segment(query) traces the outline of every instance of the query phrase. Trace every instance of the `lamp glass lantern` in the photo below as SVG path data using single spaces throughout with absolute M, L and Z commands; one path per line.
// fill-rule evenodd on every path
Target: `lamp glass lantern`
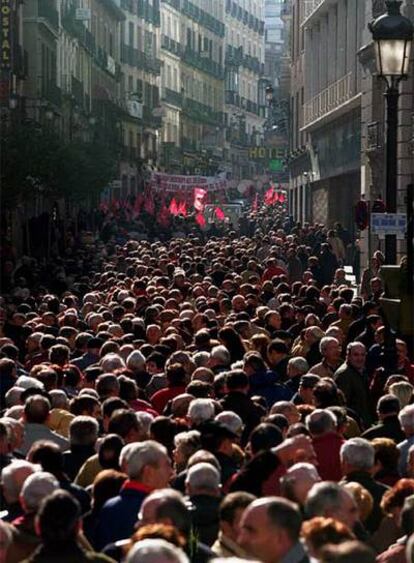
M 370 24 L 370 29 L 373 35 L 375 47 L 377 70 L 380 77 L 385 79 L 400 80 L 407 77 L 410 58 L 411 49 L 414 31 L 414 27 L 411 21 L 400 13 L 400 7 L 402 2 L 399 0 L 386 0 L 387 12 L 380 16 Z

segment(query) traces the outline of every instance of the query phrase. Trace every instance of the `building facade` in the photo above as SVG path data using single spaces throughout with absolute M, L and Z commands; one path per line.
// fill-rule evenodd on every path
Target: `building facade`
M 291 208 L 296 219 L 311 220 L 328 225 L 338 221 L 352 230 L 354 226 L 352 208 L 360 198 L 361 175 L 361 70 L 357 55 L 363 43 L 363 33 L 365 25 L 365 3 L 354 0 L 332 2 L 325 0 L 307 0 L 294 3 L 292 14 L 292 83 L 299 77 L 299 83 L 292 92 L 291 101 L 292 125 L 291 133 L 290 176 Z
M 288 150 L 290 114 L 290 108 L 289 104 L 291 87 L 290 80 L 290 41 L 291 19 L 291 0 L 265 0 L 264 16 L 265 20 L 265 84 L 273 89 L 272 98 L 268 109 L 267 120 L 265 124 L 265 145 L 275 150 L 278 157 L 267 163 L 267 171 L 272 181 L 279 186 L 287 187 L 288 177 L 285 161 Z
M 225 158 L 227 169 L 236 181 L 253 177 L 258 171 L 256 163 L 249 158 L 249 150 L 253 147 L 260 147 L 263 142 L 263 125 L 265 120 L 264 89 L 263 81 L 265 56 L 264 25 L 264 0 L 227 0 L 225 8 Z
M 123 196 L 137 193 L 136 189 L 142 186 L 143 166 L 156 167 L 159 159 L 159 138 L 161 131 L 160 83 L 161 85 L 160 32 L 161 19 L 159 2 L 146 0 L 141 2 L 130 0 L 121 0 L 121 8 L 125 17 L 121 25 L 121 60 L 122 76 L 121 91 L 123 112 L 121 136 L 123 149 L 121 164 L 121 192 Z

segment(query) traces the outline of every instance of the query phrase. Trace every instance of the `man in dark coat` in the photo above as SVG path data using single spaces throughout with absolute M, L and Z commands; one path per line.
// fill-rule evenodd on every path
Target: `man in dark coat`
M 253 402 L 248 395 L 249 391 L 249 382 L 248 377 L 244 371 L 240 370 L 231 370 L 226 377 L 226 384 L 228 392 L 220 402 L 224 410 L 228 411 L 232 411 L 239 415 L 245 426 L 242 437 L 242 443 L 246 443 L 248 437 L 253 429 L 260 423 L 262 418 L 266 415 L 266 411 L 259 405 Z
M 377 438 L 388 438 L 393 440 L 397 444 L 405 439 L 405 435 L 402 429 L 398 418 L 398 414 L 400 409 L 400 404 L 398 398 L 391 394 L 380 397 L 377 407 L 377 412 L 379 423 L 365 431 L 362 435 L 362 437 L 370 440 Z
M 334 377 L 337 385 L 345 395 L 346 403 L 348 407 L 356 411 L 363 421 L 366 428 L 369 427 L 372 420 L 368 381 L 365 371 L 366 353 L 365 347 L 362 343 L 356 342 L 348 343 L 346 355 L 346 360 L 335 372 Z

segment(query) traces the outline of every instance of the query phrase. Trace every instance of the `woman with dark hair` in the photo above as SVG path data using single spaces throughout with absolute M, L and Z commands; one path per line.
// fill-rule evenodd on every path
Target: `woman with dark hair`
M 240 336 L 231 326 L 226 326 L 219 330 L 218 336 L 220 341 L 228 350 L 230 354 L 231 362 L 232 363 L 242 360 L 246 351 L 246 349 Z

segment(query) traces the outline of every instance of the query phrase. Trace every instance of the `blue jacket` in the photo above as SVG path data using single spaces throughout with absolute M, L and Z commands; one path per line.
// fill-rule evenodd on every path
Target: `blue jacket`
M 132 534 L 138 518 L 138 513 L 140 509 L 142 502 L 149 492 L 140 483 L 131 481 L 126 481 L 118 496 L 113 497 L 106 502 L 101 510 L 96 530 L 94 547 L 97 551 L 101 551 L 105 546 L 116 541 L 129 538 Z
M 271 369 L 266 371 L 256 372 L 249 377 L 250 396 L 259 395 L 265 399 L 269 408 L 277 401 L 290 400 L 293 394 L 291 390 L 286 385 L 277 382 L 278 376 Z

